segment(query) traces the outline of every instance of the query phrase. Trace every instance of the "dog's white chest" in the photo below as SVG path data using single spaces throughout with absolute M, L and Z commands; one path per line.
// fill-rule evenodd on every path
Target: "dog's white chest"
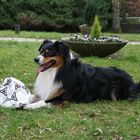
M 43 72 L 40 72 L 37 77 L 35 84 L 35 90 L 34 88 L 35 96 L 36 94 L 39 98 L 40 96 L 40 99 L 45 100 L 49 99 L 50 96 L 54 93 L 61 88 L 62 84 L 60 83 L 55 82 L 55 78 L 57 71 L 57 69 L 55 68 L 51 68 Z

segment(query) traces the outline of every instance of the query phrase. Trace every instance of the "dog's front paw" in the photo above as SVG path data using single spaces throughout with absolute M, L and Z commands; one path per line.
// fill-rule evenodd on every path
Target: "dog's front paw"
M 34 105 L 30 104 L 26 104 L 28 105 L 25 105 L 23 109 L 27 109 L 25 110 L 31 109 L 35 109 Z
M 51 103 L 45 103 L 45 101 L 44 100 L 40 100 L 40 101 L 34 103 L 28 104 L 23 108 L 26 109 L 38 109 L 36 108 L 46 107 L 50 108 L 52 106 Z

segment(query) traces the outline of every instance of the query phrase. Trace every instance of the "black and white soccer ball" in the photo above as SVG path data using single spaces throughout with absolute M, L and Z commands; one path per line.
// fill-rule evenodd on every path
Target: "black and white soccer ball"
M 12 77 L 7 77 L 9 78 L 6 78 L 0 86 L 0 106 L 4 107 L 13 108 L 18 108 L 23 107 L 27 104 L 29 103 L 29 99 L 31 95 L 30 91 L 29 90 L 25 85 L 25 84 L 18 80 Z

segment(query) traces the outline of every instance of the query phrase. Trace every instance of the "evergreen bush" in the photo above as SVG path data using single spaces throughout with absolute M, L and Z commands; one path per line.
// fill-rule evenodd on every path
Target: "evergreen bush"
M 66 30 L 70 32 L 79 31 L 79 25 L 84 24 L 86 18 L 86 22 L 90 21 L 90 22 L 94 20 L 91 18 L 95 16 L 95 14 L 99 15 L 102 25 L 102 19 L 104 18 L 104 23 L 106 22 L 106 18 L 108 19 L 108 8 L 108 1 L 111 1 L 109 0 L 58 0 L 0 0 L 0 29 L 3 29 L 14 28 L 14 24 L 17 24 L 17 22 L 21 24 L 21 31 L 22 29 L 29 30 L 43 30 L 52 31 L 50 30 L 62 31 Z M 83 16 L 83 15 L 85 15 L 85 20 Z M 100 1 L 102 2 L 97 2 Z
M 99 38 L 101 34 L 101 27 L 100 22 L 98 16 L 95 16 L 95 19 L 91 29 L 91 33 L 90 34 L 91 38 Z

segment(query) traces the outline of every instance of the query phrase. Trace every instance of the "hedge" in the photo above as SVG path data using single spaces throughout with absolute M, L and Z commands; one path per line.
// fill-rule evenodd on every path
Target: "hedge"
M 43 31 L 41 30 L 51 31 L 55 30 L 56 31 L 66 32 L 66 31 L 70 32 L 79 31 L 78 26 L 82 24 L 90 22 L 85 18 L 87 10 L 86 7 L 88 7 L 89 1 L 89 0 L 38 0 L 0 0 L 0 6 L 1 4 L 0 11 L 0 29 L 14 29 L 14 25 L 18 23 L 21 25 L 21 29 L 24 30 L 38 30 Z M 96 11 L 90 16 L 95 16 L 93 15 L 99 12 L 97 11 Z M 104 5 L 109 2 L 107 1 L 109 0 L 105 0 L 106 2 Z M 106 7 L 104 6 L 104 8 L 102 5 L 102 8 L 106 9 Z M 94 0 L 95 2 L 100 0 Z M 102 15 L 103 18 L 105 16 L 103 15 Z

